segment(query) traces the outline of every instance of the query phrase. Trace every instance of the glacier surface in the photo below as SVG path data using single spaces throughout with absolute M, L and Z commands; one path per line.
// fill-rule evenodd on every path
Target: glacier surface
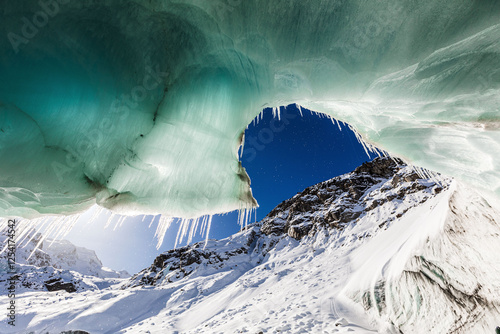
M 73 214 L 96 204 L 122 214 L 160 214 L 187 218 L 255 207 L 248 176 L 239 160 L 238 154 L 245 128 L 265 107 L 276 107 L 295 103 L 353 125 L 365 142 L 424 167 L 453 176 L 500 195 L 499 67 L 500 59 L 500 4 L 496 1 L 444 0 L 332 1 L 152 0 L 102 1 L 34 0 L 2 1 L 0 104 L 0 216 L 35 217 L 46 214 Z

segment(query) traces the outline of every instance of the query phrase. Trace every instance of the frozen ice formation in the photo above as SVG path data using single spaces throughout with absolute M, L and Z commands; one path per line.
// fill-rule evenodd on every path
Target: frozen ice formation
M 119 213 L 161 214 L 186 218 L 255 207 L 249 179 L 237 156 L 245 128 L 264 108 L 295 103 L 353 125 L 365 141 L 422 166 L 453 176 L 500 194 L 499 82 L 500 46 L 500 4 L 496 1 L 445 0 L 331 1 L 303 0 L 271 1 L 215 0 L 111 0 L 101 1 L 35 0 L 1 1 L 0 111 L 0 216 L 36 217 L 45 214 L 69 214 L 83 211 L 95 203 Z

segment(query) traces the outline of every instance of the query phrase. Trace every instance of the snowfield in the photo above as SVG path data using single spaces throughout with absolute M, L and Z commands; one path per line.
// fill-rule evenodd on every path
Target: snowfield
M 23 290 L 16 299 L 18 313 L 15 327 L 8 326 L 2 313 L 1 333 L 57 333 L 80 330 L 92 333 L 341 333 L 493 333 L 500 318 L 499 214 L 482 197 L 458 182 L 438 175 L 428 179 L 398 160 L 379 158 L 358 168 L 353 172 L 310 187 L 280 205 L 261 221 L 226 239 L 199 243 L 166 252 L 158 256 L 152 265 L 128 279 L 105 279 L 88 276 L 84 279 L 110 283 L 75 292 Z M 9 300 L 4 293 L 0 298 L 0 305 L 7 305 Z

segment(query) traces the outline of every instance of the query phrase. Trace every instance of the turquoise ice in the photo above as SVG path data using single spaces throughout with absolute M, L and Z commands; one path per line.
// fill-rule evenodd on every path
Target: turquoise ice
M 496 1 L 444 0 L 421 1 L 399 0 L 378 1 L 234 0 L 71 1 L 67 0 L 17 1 L 1 0 L 0 79 L 0 216 L 36 217 L 42 214 L 68 214 L 83 211 L 95 203 L 121 214 L 160 214 L 185 218 L 251 208 L 258 204 L 251 194 L 250 179 L 239 161 L 238 152 L 246 126 L 265 108 L 295 103 L 353 125 L 367 145 L 374 145 L 415 164 L 456 177 L 488 191 L 500 193 L 500 24 L 500 4 Z

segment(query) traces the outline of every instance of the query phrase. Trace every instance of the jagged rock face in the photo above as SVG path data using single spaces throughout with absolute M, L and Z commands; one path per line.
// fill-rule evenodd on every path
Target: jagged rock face
M 156 258 L 152 266 L 133 276 L 123 288 L 144 285 L 160 285 L 179 280 L 190 275 L 203 265 L 221 269 L 230 258 L 234 262 L 237 256 L 248 254 L 263 257 L 282 238 L 291 237 L 299 241 L 306 236 L 313 237 L 320 229 L 341 230 L 346 226 L 357 222 L 360 217 L 371 214 L 384 205 L 389 208 L 388 215 L 380 218 L 379 228 L 400 217 L 411 208 L 419 205 L 448 187 L 449 181 L 440 183 L 422 179 L 413 168 L 406 165 L 402 160 L 384 157 L 364 164 L 352 172 L 309 187 L 292 198 L 283 202 L 274 209 L 260 222 L 250 225 L 240 241 L 228 249 L 228 245 L 214 247 L 205 247 L 204 242 L 165 252 Z
M 203 265 L 210 266 L 217 269 L 224 267 L 225 263 L 228 259 L 239 255 L 248 253 L 252 242 L 256 236 L 256 232 L 252 231 L 248 234 L 246 243 L 242 246 L 225 251 L 219 251 L 216 249 L 205 249 L 202 242 L 189 246 L 182 247 L 178 249 L 170 250 L 156 257 L 152 265 L 148 268 L 135 275 L 130 279 L 130 283 L 125 284 L 123 287 L 130 287 L 144 285 L 157 285 L 164 282 L 169 282 L 176 281 L 190 275 L 198 266 Z
M 265 217 L 262 223 L 261 231 L 266 234 L 280 234 L 284 233 L 298 240 L 307 235 L 316 233 L 319 226 L 330 228 L 337 228 L 341 229 L 361 216 L 389 201 L 402 200 L 406 195 L 430 188 L 432 195 L 442 191 L 443 186 L 437 183 L 431 185 L 418 182 L 421 177 L 414 170 L 410 168 L 400 159 L 382 158 L 377 158 L 356 168 L 353 172 L 318 184 L 307 188 L 302 192 L 280 204 Z M 384 187 L 372 189 L 375 185 L 385 183 Z M 380 191 L 389 193 L 380 197 Z M 427 197 L 421 199 L 422 203 Z

